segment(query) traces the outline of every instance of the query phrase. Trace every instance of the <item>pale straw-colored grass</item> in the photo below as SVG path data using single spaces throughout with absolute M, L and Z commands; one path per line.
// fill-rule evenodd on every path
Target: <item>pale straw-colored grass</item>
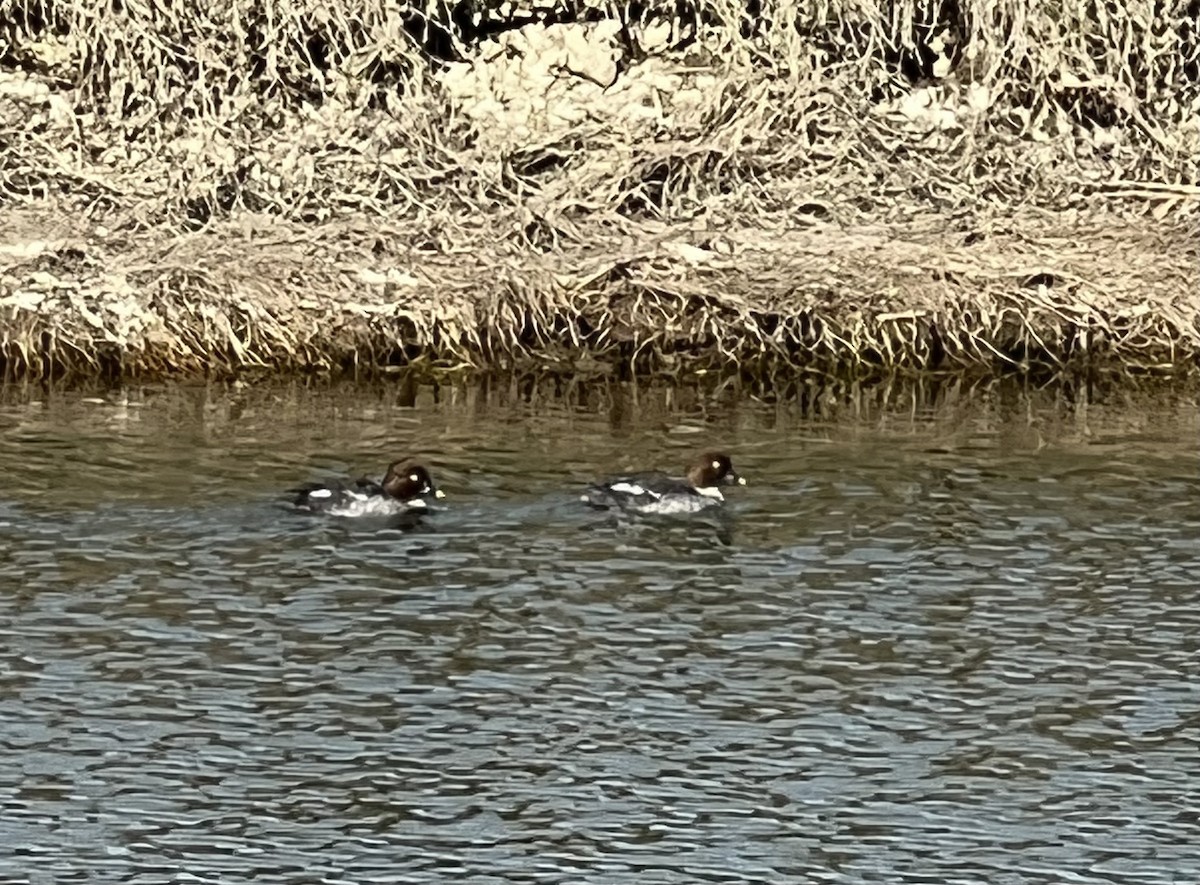
M 1179 368 L 1200 356 L 1200 304 L 1194 289 L 1200 250 L 1149 223 L 1114 222 L 1086 233 L 1031 222 L 954 230 L 933 220 L 846 228 L 821 223 L 764 238 L 758 229 L 727 230 L 719 236 L 665 226 L 635 242 L 623 237 L 539 253 L 503 242 L 461 253 L 424 253 L 405 243 L 404 229 L 377 224 L 372 247 L 362 231 L 329 222 L 317 227 L 265 221 L 249 230 L 219 224 L 164 240 L 159 230 L 127 235 L 116 243 L 67 225 L 22 253 L 0 252 L 5 278 L 24 280 L 0 301 L 6 323 L 1 344 L 13 375 L 44 375 L 59 367 L 109 372 L 231 371 L 248 368 L 325 369 L 395 365 L 419 358 L 440 365 L 590 367 L 631 363 L 650 369 L 740 366 L 769 371 L 782 367 L 835 369 L 1076 367 L 1106 363 L 1147 370 Z
M 1000 366 L 1109 359 L 1141 366 L 1193 363 L 1197 352 L 1200 218 L 1200 48 L 1195 3 L 869 2 L 768 3 L 769 16 L 743 22 L 743 3 L 644 3 L 640 19 L 618 2 L 571 0 L 562 20 L 483 34 L 439 3 L 258 2 L 82 4 L 0 0 L 0 195 L 0 353 L 10 374 L 48 374 L 55 366 L 145 372 L 366 365 L 423 358 L 453 364 L 639 359 L 649 364 Z M 496 21 L 500 5 L 464 7 Z M 410 34 L 421 21 L 441 43 Z

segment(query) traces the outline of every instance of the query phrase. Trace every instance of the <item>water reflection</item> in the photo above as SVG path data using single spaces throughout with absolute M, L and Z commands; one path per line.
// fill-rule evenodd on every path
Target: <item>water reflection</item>
M 1200 536 L 1200 417 L 1195 390 L 967 385 L 820 388 L 790 398 L 716 382 L 669 388 L 492 378 L 487 384 L 345 386 L 157 387 L 78 393 L 7 390 L 0 400 L 0 637 L 0 814 L 8 852 L 0 854 L 0 880 L 161 882 L 181 872 L 205 881 L 904 882 L 1181 882 L 1199 834 L 1189 797 L 1200 785 L 1197 756 Z M 579 487 L 598 476 L 652 465 L 670 469 L 710 442 L 730 449 L 749 480 L 720 520 L 619 520 L 576 506 Z M 444 509 L 410 531 L 372 521 L 323 520 L 285 510 L 283 490 L 301 481 L 365 472 L 406 453 L 428 460 L 447 496 Z

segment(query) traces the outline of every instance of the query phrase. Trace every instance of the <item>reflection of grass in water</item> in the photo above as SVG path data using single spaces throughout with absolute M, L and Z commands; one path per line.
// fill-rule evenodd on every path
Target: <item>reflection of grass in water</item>
M 900 4 L 798 3 L 794 20 L 745 15 L 744 3 L 606 5 L 601 24 L 574 23 L 584 4 L 558 6 L 558 25 L 515 28 L 482 2 L 456 18 L 451 5 L 235 3 L 220 5 L 15 4 L 6 64 L 20 72 L 3 93 L 1 178 L 16 209 L 0 221 L 0 276 L 9 313 L 1 349 L 9 372 L 42 377 L 62 368 L 121 373 L 276 368 L 355 368 L 427 359 L 448 365 L 526 360 L 575 367 L 582 358 L 663 367 L 685 355 L 769 365 L 1005 366 L 1099 358 L 1150 364 L 1186 362 L 1197 351 L 1194 225 L 1200 200 L 1200 139 L 1192 109 L 1200 93 L 1195 2 L 1159 12 L 1147 0 L 1126 4 Z
M 859 377 L 814 373 L 775 379 L 715 373 L 685 377 L 647 376 L 632 380 L 598 377 L 589 379 L 549 372 L 442 375 L 408 369 L 384 381 L 282 380 L 260 384 L 128 384 L 122 387 L 68 382 L 0 385 L 4 443 L 35 444 L 42 455 L 61 459 L 60 450 L 87 445 L 87 464 L 103 459 L 104 445 L 115 440 L 144 438 L 158 447 L 206 443 L 224 450 L 247 445 L 277 468 L 281 479 L 312 463 L 332 473 L 378 473 L 389 458 L 405 453 L 437 467 L 451 439 L 474 459 L 488 429 L 522 434 L 518 430 L 533 421 L 539 435 L 569 445 L 571 431 L 604 426 L 615 441 L 653 434 L 678 455 L 659 467 L 676 470 L 701 442 L 729 432 L 727 425 L 811 421 L 826 425 L 961 424 L 964 415 L 1024 416 L 1054 411 L 1073 422 L 1086 411 L 1145 424 L 1180 412 L 1196 413 L 1197 379 L 1177 376 L 1133 376 L 1121 371 L 993 377 L 959 373 L 925 374 L 890 373 Z M 185 462 L 180 468 L 189 473 L 196 466 Z

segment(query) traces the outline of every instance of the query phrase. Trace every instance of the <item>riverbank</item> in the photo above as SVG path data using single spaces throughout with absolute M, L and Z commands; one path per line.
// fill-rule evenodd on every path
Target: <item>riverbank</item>
M 0 258 L 8 288 L 0 300 L 4 322 L 3 355 L 9 376 L 44 376 L 65 370 L 128 375 L 230 373 L 252 368 L 297 371 L 385 368 L 417 361 L 449 366 L 542 366 L 596 371 L 632 363 L 649 370 L 760 365 L 832 368 L 1007 369 L 1121 364 L 1139 370 L 1175 371 L 1194 363 L 1200 353 L 1200 250 L 1187 232 L 1149 224 L 1067 225 L 1061 217 L 986 222 L 929 218 L 903 224 L 842 227 L 818 222 L 788 230 L 646 226 L 642 232 L 541 254 L 486 240 L 449 253 L 412 246 L 402 228 L 377 223 L 297 225 L 260 218 L 189 233 L 131 232 L 17 211 L 0 221 Z
M 683 369 L 970 370 L 1112 366 L 1171 373 L 1196 367 L 1200 349 L 1200 73 L 1192 62 L 1196 36 L 1187 14 L 1163 22 L 1139 9 L 1091 20 L 1086 8 L 1045 17 L 1036 4 L 1010 0 L 1010 15 L 993 16 L 968 4 L 929 19 L 874 21 L 858 7 L 810 9 L 791 23 L 759 17 L 748 26 L 740 6 L 716 1 L 704 16 L 616 6 L 598 18 L 583 6 L 471 22 L 428 9 L 421 28 L 385 7 L 333 6 L 320 18 L 276 0 L 268 6 L 114 10 L 59 4 L 53 20 L 25 17 L 0 68 L 0 177 L 7 205 L 0 217 L 0 357 L 7 377 L 370 370 L 405 365 L 668 371 Z M 111 52 L 94 53 L 96 35 L 106 35 Z M 1143 36 L 1131 56 L 1127 31 Z

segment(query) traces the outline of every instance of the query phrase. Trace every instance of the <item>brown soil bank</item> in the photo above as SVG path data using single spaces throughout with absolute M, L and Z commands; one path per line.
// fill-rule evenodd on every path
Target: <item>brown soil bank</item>
M 0 5 L 0 356 L 9 375 L 43 376 L 60 369 L 137 372 L 312 368 L 428 360 L 484 365 L 526 360 L 583 366 L 594 362 L 950 367 L 1112 362 L 1165 369 L 1196 364 L 1200 335 L 1200 1 L 1067 5 L 1029 0 L 885 3 L 584 2 L 483 4 L 237 0 L 227 4 L 97 4 L 11 1 Z

